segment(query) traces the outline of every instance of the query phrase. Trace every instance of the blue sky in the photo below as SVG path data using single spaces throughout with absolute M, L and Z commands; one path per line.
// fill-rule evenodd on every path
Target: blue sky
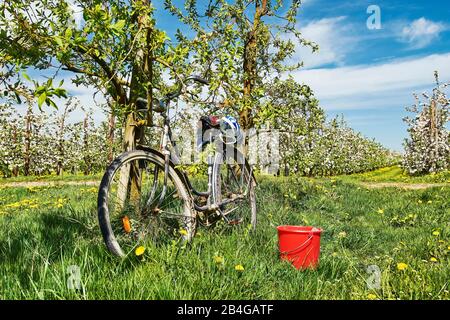
M 438 69 L 442 81 L 450 81 L 450 4 L 448 0 L 392 0 L 388 1 L 344 0 L 304 0 L 299 15 L 298 28 L 308 40 L 318 43 L 320 49 L 318 53 L 312 54 L 309 49 L 300 47 L 293 59 L 304 61 L 304 66 L 301 70 L 293 72 L 292 76 L 298 81 L 310 85 L 330 117 L 343 114 L 349 125 L 366 136 L 375 139 L 391 149 L 401 151 L 403 139 L 407 136 L 406 127 L 402 120 L 407 114 L 405 107 L 414 103 L 413 94 L 428 91 L 433 87 L 434 81 L 433 72 Z M 162 1 L 153 1 L 157 8 L 157 25 L 171 35 L 182 26 L 175 19 L 162 10 Z M 381 29 L 371 30 L 367 28 L 366 22 L 370 15 L 366 9 L 371 5 L 378 5 L 381 13 Z M 92 90 L 85 88 L 77 88 L 72 85 L 70 89 L 72 94 L 78 96 L 83 104 L 92 104 Z M 96 118 L 101 119 L 102 115 L 96 112 Z
M 401 151 L 403 139 L 407 136 L 406 127 L 402 120 L 407 114 L 405 107 L 414 103 L 413 92 L 420 93 L 433 87 L 434 82 L 433 71 L 439 69 L 443 82 L 450 79 L 450 2 L 439 0 L 392 0 L 388 1 L 346 0 L 304 0 L 299 15 L 298 28 L 307 39 L 317 42 L 320 48 L 319 53 L 312 54 L 305 48 L 300 48 L 294 59 L 304 61 L 304 68 L 292 74 L 296 80 L 310 85 L 320 100 L 322 106 L 330 117 L 343 114 L 349 125 L 366 136 L 375 139 L 391 149 Z M 380 8 L 381 18 L 381 29 L 368 30 L 366 23 L 371 14 L 366 13 L 369 5 L 376 5 Z M 159 10 L 157 22 L 160 27 L 170 34 L 178 27 L 176 20 Z
M 420 93 L 433 87 L 433 70 L 440 70 L 441 80 L 446 81 L 450 80 L 450 25 L 447 20 L 450 15 L 450 5 L 444 1 L 407 1 L 403 0 L 389 1 L 342 1 L 306 0 L 300 14 L 299 28 L 303 31 L 304 36 L 318 43 L 321 49 L 318 55 L 311 55 L 301 48 L 299 58 L 305 60 L 305 68 L 293 74 L 297 80 L 311 85 L 329 115 L 343 114 L 351 127 L 395 150 L 402 150 L 402 143 L 407 134 L 402 118 L 407 115 L 404 107 L 413 103 L 413 92 Z M 365 24 L 370 15 L 366 12 L 369 5 L 378 5 L 381 13 L 381 30 L 369 30 Z

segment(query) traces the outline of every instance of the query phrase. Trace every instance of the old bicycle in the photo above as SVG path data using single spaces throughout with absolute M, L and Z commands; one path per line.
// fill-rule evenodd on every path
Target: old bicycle
M 114 255 L 125 256 L 148 241 L 163 243 L 177 237 L 185 241 L 191 241 L 195 234 L 198 223 L 209 227 L 221 219 L 231 225 L 243 223 L 256 228 L 256 200 L 255 191 L 256 183 L 251 165 L 236 146 L 237 139 L 232 140 L 236 130 L 228 134 L 224 129 L 233 129 L 233 124 L 228 117 L 221 128 L 221 122 L 214 117 L 205 116 L 201 118 L 202 127 L 207 138 L 203 140 L 201 145 L 207 154 L 207 190 L 199 191 L 193 185 L 186 172 L 180 169 L 178 165 L 180 158 L 170 125 L 169 109 L 170 103 L 184 93 L 184 83 L 179 83 L 177 90 L 168 94 L 159 101 L 155 100 L 154 111 L 161 114 L 164 122 L 160 151 L 144 145 L 138 145 L 135 150 L 126 152 L 117 157 L 106 170 L 100 185 L 98 196 L 98 217 L 101 231 L 107 247 Z M 191 76 L 183 82 L 194 81 L 207 85 L 207 81 L 197 76 Z M 136 104 L 138 108 L 146 108 L 147 101 L 139 98 Z

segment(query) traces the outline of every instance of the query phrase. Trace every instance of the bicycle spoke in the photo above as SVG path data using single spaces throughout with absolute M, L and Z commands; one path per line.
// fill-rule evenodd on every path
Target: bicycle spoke
M 179 229 L 187 229 L 192 235 L 196 221 L 186 206 L 186 200 L 179 195 L 178 189 L 171 178 L 167 179 L 167 183 L 165 187 L 163 164 L 158 165 L 142 159 L 128 161 L 116 170 L 109 187 L 108 196 L 108 207 L 111 226 L 118 242 L 123 249 L 128 252 L 138 244 L 148 241 L 164 242 L 174 236 L 180 236 Z

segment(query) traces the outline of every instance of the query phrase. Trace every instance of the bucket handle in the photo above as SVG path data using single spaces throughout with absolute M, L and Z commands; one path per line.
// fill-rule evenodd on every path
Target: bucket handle
M 300 245 L 292 250 L 288 251 L 280 251 L 281 254 L 289 254 L 296 251 L 305 246 L 308 242 L 312 240 L 313 236 L 313 233 L 309 233 L 308 239 L 306 240 Z

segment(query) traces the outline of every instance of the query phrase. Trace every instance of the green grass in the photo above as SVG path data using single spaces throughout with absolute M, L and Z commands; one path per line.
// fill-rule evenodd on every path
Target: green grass
M 364 182 L 387 182 L 410 183 L 443 183 L 447 182 L 450 183 L 450 171 L 446 171 L 435 174 L 426 175 L 418 176 L 411 176 L 406 173 L 400 166 L 391 166 L 393 167 L 388 167 L 369 172 L 358 174 L 338 176 L 337 178 L 339 178 L 345 181 L 351 181 L 355 182 L 359 181 Z
M 37 181 L 50 182 L 74 181 L 90 181 L 101 180 L 102 176 L 102 173 L 90 174 L 91 175 L 77 174 L 71 174 L 65 173 L 59 176 L 55 174 L 39 176 L 32 176 L 34 177 L 26 176 L 22 176 L 6 178 L 0 178 L 0 185 L 8 183 Z
M 412 191 L 391 188 L 368 190 L 350 182 L 336 179 L 261 178 L 258 191 L 259 223 L 256 233 L 249 232 L 246 226 L 232 227 L 221 225 L 209 229 L 201 227 L 192 244 L 186 246 L 178 241 L 162 247 L 147 247 L 143 261 L 134 256 L 121 260 L 109 255 L 104 245 L 97 225 L 95 188 L 78 186 L 42 188 L 0 188 L 0 295 L 0 299 L 366 299 L 370 297 L 380 299 L 449 299 L 450 187 L 442 187 Z M 278 259 L 276 226 L 284 224 L 311 225 L 323 228 L 320 264 L 318 270 L 298 271 L 289 264 Z M 381 271 L 381 289 L 368 289 L 366 281 L 371 276 L 366 272 L 368 265 L 377 265 Z M 82 289 L 78 291 L 70 290 L 67 285 L 70 274 L 67 269 L 72 265 L 79 266 L 81 274 Z M 214 256 L 224 257 L 224 264 L 216 264 Z M 397 263 L 407 263 L 407 270 L 398 270 Z M 244 266 L 244 272 L 234 270 L 237 263 Z

